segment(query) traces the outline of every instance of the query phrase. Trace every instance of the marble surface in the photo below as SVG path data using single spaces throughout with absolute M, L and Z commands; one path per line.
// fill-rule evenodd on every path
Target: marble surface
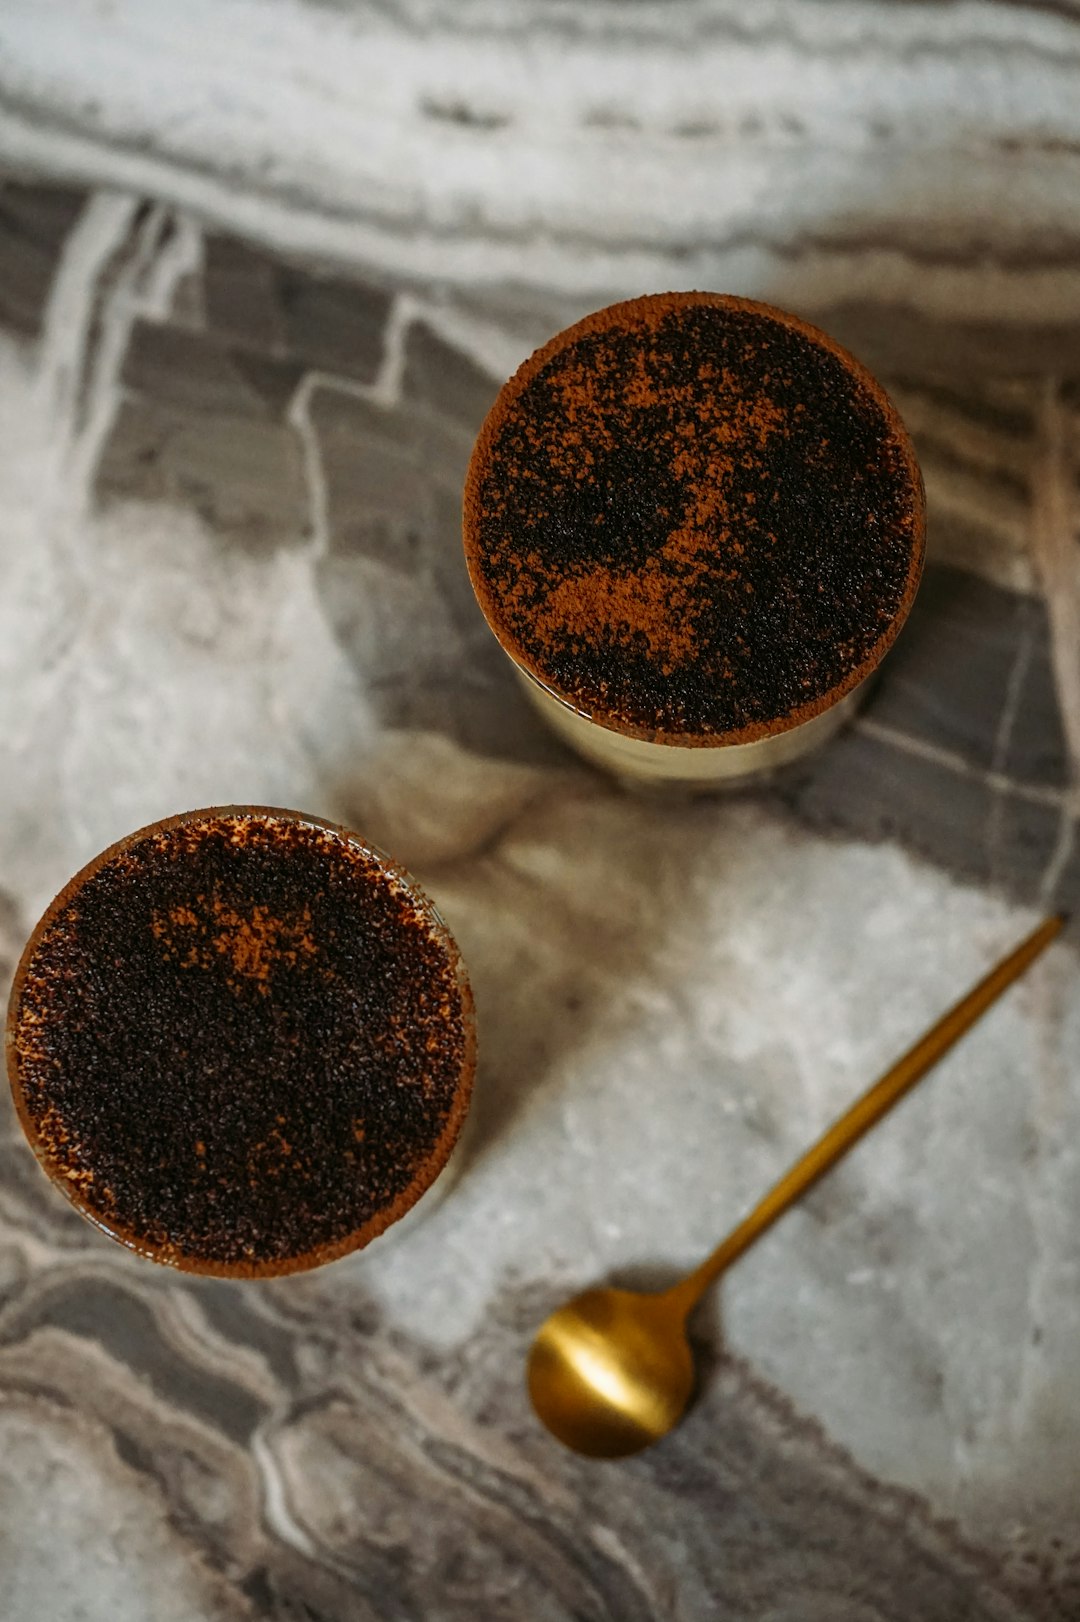
M 109 840 L 163 813 L 229 799 L 294 805 L 354 824 L 413 868 L 450 919 L 474 976 L 482 1035 L 479 1107 L 462 1180 L 423 1227 L 311 1276 L 259 1287 L 182 1279 L 128 1257 L 84 1226 L 38 1174 L 5 1101 L 0 1125 L 0 1614 L 8 1622 L 154 1618 L 798 1619 L 1071 1618 L 1080 1614 L 1080 1013 L 1075 936 L 1059 945 L 893 1118 L 740 1265 L 701 1319 L 702 1399 L 675 1438 L 631 1464 L 599 1467 L 566 1456 L 531 1421 L 520 1378 L 531 1329 L 565 1291 L 603 1276 L 659 1280 L 706 1249 L 819 1128 L 1047 907 L 1080 904 L 1080 641 L 1077 81 L 1080 7 L 813 3 L 657 8 L 464 7 L 221 4 L 214 50 L 194 8 L 161 64 L 169 7 L 65 3 L 1 16 L 0 368 L 0 946 L 9 969 L 36 915 L 71 871 Z M 888 383 L 916 437 L 931 503 L 930 564 L 914 616 L 856 724 L 828 749 L 756 792 L 699 803 L 629 797 L 564 753 L 525 706 L 472 601 L 459 556 L 460 483 L 472 436 L 503 374 L 553 327 L 609 294 L 696 280 L 779 298 L 830 323 Z M 362 57 L 375 88 L 354 106 L 343 90 Z

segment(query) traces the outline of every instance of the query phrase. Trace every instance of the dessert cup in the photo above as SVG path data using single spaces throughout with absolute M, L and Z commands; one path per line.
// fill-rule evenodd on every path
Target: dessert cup
M 89 1221 L 141 1255 L 191 1272 L 254 1278 L 305 1270 L 360 1249 L 416 1208 L 447 1164 L 466 1118 L 475 1068 L 473 1001 L 461 956 L 441 917 L 410 876 L 386 855 L 356 835 L 318 818 L 274 808 L 239 806 L 192 812 L 145 827 L 106 850 L 75 876 L 47 909 L 25 948 L 13 985 L 7 1023 L 8 1069 L 19 1119 L 41 1166 Z
M 878 382 L 832 338 L 796 317 L 755 301 L 708 293 L 672 293 L 615 304 L 570 327 L 534 354 L 502 388 L 476 442 L 465 483 L 464 536 L 467 568 L 482 611 L 541 715 L 573 749 L 629 782 L 717 788 L 769 772 L 824 742 L 849 715 L 901 629 L 918 587 L 924 552 L 924 492 L 914 452 L 899 416 Z

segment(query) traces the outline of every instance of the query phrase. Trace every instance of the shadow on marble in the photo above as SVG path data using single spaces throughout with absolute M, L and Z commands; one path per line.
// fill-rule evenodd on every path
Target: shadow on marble
M 466 957 L 476 997 L 481 1040 L 477 1090 L 477 1125 L 466 1164 L 476 1163 L 520 1130 L 525 1116 L 549 1088 L 573 1111 L 576 1087 L 587 1085 L 589 1051 L 618 1041 L 617 1012 L 622 987 L 662 985 L 668 973 L 663 960 L 674 930 L 692 932 L 704 898 L 684 889 L 677 919 L 645 902 L 633 904 L 635 889 L 670 895 L 680 861 L 680 829 L 685 823 L 715 815 L 715 807 L 650 805 L 648 809 L 647 838 L 612 851 L 608 822 L 596 824 L 584 813 L 556 859 L 562 871 L 545 886 L 540 870 L 529 871 L 531 835 L 528 816 L 515 826 L 503 853 L 491 852 L 492 886 L 503 904 L 490 906 L 488 927 L 466 937 Z M 623 912 L 592 913 L 587 898 L 598 877 L 614 860 L 622 871 L 610 883 L 624 892 Z M 640 823 L 641 804 L 632 800 L 626 809 L 627 816 Z M 664 1076 L 656 1074 L 656 1098 L 663 1097 Z M 533 927 L 537 908 L 544 909 L 543 928 Z M 583 875 L 579 895 L 575 893 L 575 871 Z M 638 927 L 627 927 L 627 918 L 637 915 Z M 603 795 L 609 808 L 617 790 Z

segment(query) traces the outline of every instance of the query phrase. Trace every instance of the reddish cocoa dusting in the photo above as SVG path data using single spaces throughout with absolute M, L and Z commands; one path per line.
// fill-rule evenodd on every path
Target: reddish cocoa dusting
M 200 1271 L 266 1274 L 312 1265 L 365 1243 L 412 1204 L 445 1163 L 467 1107 L 472 1071 L 471 1004 L 456 950 L 430 909 L 386 863 L 339 830 L 286 814 L 238 808 L 181 818 L 131 836 L 71 882 L 39 925 L 20 966 L 9 1016 L 9 1062 L 17 1107 L 39 1159 L 91 1218 L 155 1259 Z
M 551 340 L 503 387 L 477 442 L 467 479 L 464 530 L 469 572 L 486 617 L 511 657 L 544 685 L 601 723 L 637 736 L 685 744 L 746 742 L 810 718 L 850 690 L 879 662 L 905 619 L 921 572 L 924 524 L 922 487 L 910 442 L 892 406 L 869 374 L 823 333 L 766 306 L 710 294 L 684 293 L 637 299 L 599 312 Z

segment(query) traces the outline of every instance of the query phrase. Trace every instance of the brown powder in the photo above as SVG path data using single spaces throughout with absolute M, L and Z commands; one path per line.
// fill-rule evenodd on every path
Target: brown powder
M 99 858 L 61 893 L 35 932 L 19 967 L 9 1015 L 9 1065 L 19 1115 L 41 1161 L 91 1219 L 154 1259 L 199 1271 L 265 1275 L 312 1265 L 365 1243 L 414 1203 L 446 1161 L 467 1107 L 472 1073 L 471 1002 L 455 947 L 430 908 L 391 866 L 343 831 L 287 813 L 235 808 L 183 817 L 141 832 Z
M 611 306 L 550 341 L 504 386 L 478 438 L 466 483 L 464 534 L 470 575 L 487 620 L 514 661 L 578 710 L 631 735 L 684 744 L 742 743 L 810 718 L 855 686 L 880 660 L 905 619 L 922 568 L 923 492 L 910 443 L 890 403 L 869 374 L 823 333 L 766 306 L 710 294 L 662 294 Z

